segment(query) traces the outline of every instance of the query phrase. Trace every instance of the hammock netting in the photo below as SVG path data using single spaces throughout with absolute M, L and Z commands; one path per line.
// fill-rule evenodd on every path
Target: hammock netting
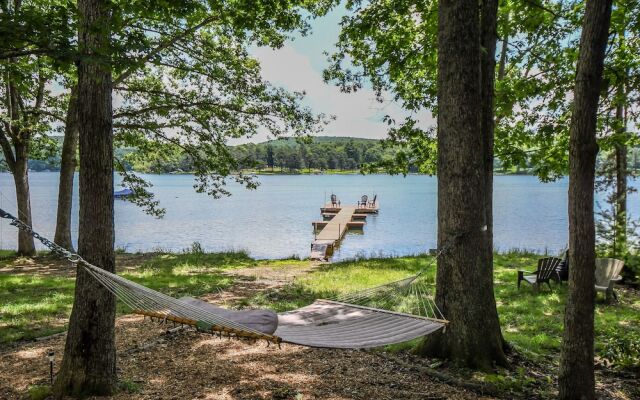
M 278 314 L 272 312 L 245 314 L 221 309 L 198 300 L 176 299 L 95 266 L 38 234 L 32 228 L 0 208 L 0 218 L 10 219 L 12 225 L 29 233 L 56 254 L 69 260 L 79 268 L 83 268 L 89 275 L 131 309 L 133 313 L 161 321 L 191 326 L 199 331 L 217 335 L 254 340 L 263 339 L 271 343 L 285 342 L 314 347 L 345 348 L 370 348 L 408 341 L 428 334 L 446 327 L 447 321 L 432 299 L 430 291 L 433 285 L 423 276 L 422 271 L 411 277 L 369 289 L 337 296 L 331 299 L 319 299 L 306 307 Z M 269 318 L 269 313 L 273 315 L 273 328 L 266 328 L 254 318 Z

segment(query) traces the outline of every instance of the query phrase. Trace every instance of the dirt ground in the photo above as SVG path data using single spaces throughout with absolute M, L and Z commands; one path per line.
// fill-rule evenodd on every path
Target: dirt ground
M 297 399 L 476 399 L 477 394 L 435 381 L 412 369 L 393 362 L 375 352 L 314 349 L 293 345 L 283 344 L 281 348 L 261 342 L 252 344 L 242 341 L 222 339 L 185 329 L 172 330 L 172 325 L 161 325 L 139 316 L 127 315 L 116 319 L 116 332 L 119 378 L 133 388 L 133 393 L 122 392 L 113 399 Z M 65 334 L 33 342 L 16 344 L 0 351 L 0 399 L 24 399 L 30 386 L 48 384 L 50 379 L 47 355 L 52 350 L 55 354 L 55 369 L 60 365 L 64 348 Z M 220 303 L 232 302 L 260 290 L 277 287 L 314 268 L 317 264 L 310 264 L 308 268 L 275 268 L 263 267 L 232 271 L 240 278 L 230 290 L 205 296 L 203 299 Z M 53 260 L 45 269 L 50 274 L 66 274 L 69 270 Z M 34 266 L 30 273 L 39 273 L 42 266 Z
M 170 325 L 161 325 L 134 315 L 125 315 L 116 320 L 116 333 L 119 377 L 132 391 L 121 391 L 114 399 L 219 399 L 229 400 L 278 399 L 364 399 L 368 400 L 387 399 L 491 399 L 473 392 L 441 382 L 426 375 L 421 371 L 377 352 L 348 350 L 311 349 L 284 343 L 281 348 L 261 342 L 253 344 L 205 335 L 186 329 L 175 329 Z M 0 350 L 0 399 L 24 399 L 30 386 L 49 384 L 49 367 L 47 355 L 52 350 L 55 354 L 55 370 L 60 365 L 66 337 L 62 334 L 32 342 L 15 344 Z M 310 263 L 308 267 L 277 268 L 263 267 L 232 271 L 239 278 L 229 290 L 203 297 L 203 299 L 218 303 L 232 302 L 267 288 L 276 288 L 318 266 Z M 62 266 L 56 273 L 67 273 L 67 269 Z

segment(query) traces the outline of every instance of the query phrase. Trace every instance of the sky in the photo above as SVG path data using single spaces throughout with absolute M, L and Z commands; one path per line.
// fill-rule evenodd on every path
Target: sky
M 381 103 L 375 100 L 375 93 L 368 86 L 355 93 L 342 93 L 338 87 L 323 81 L 322 72 L 328 66 L 327 57 L 324 52 L 332 52 L 340 31 L 339 21 L 348 11 L 342 6 L 335 9 L 325 16 L 311 21 L 312 31 L 305 37 L 297 34 L 280 49 L 273 49 L 265 47 L 253 48 L 250 53 L 261 62 L 263 78 L 273 84 L 291 91 L 304 91 L 306 95 L 303 104 L 311 108 L 314 112 L 334 116 L 335 120 L 331 121 L 319 135 L 326 136 L 348 136 L 380 139 L 385 138 L 388 126 L 382 120 L 385 115 L 389 115 L 399 120 L 408 114 L 398 104 L 388 101 Z M 433 121 L 428 111 L 419 116 L 424 127 L 431 125 Z M 264 133 L 251 137 L 250 142 L 259 142 L 269 139 Z

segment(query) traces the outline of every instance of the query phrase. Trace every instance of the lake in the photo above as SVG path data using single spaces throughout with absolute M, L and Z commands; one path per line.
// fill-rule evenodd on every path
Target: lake
M 380 204 L 380 215 L 369 216 L 363 232 L 347 234 L 333 260 L 365 256 L 395 256 L 417 254 L 436 246 L 437 181 L 435 177 L 413 175 L 405 177 L 382 175 L 335 175 L 259 176 L 261 184 L 257 190 L 246 190 L 237 185 L 230 185 L 233 196 L 216 200 L 192 190 L 193 177 L 189 175 L 143 175 L 154 184 L 152 190 L 167 212 L 163 219 L 157 219 L 147 215 L 135 205 L 121 200 L 115 200 L 116 246 L 129 252 L 159 250 L 181 251 L 198 241 L 206 251 L 231 250 L 246 250 L 254 258 L 281 258 L 295 255 L 307 257 L 314 236 L 311 221 L 321 220 L 319 209 L 331 193 L 336 193 L 343 204 L 355 204 L 362 194 L 377 194 Z M 497 250 L 526 249 L 542 252 L 558 253 L 567 243 L 568 232 L 567 211 L 567 179 L 551 183 L 541 183 L 533 176 L 496 176 L 494 188 L 494 222 L 495 246 Z M 57 196 L 58 174 L 41 172 L 30 174 L 34 229 L 53 239 Z M 11 174 L 0 173 L 0 206 L 15 215 L 15 196 Z M 0 249 L 16 248 L 16 230 L 4 220 L 0 224 Z M 640 198 L 635 192 L 629 199 L 629 211 L 640 210 Z M 77 190 L 76 186 L 74 216 L 77 216 Z M 77 237 L 77 218 L 74 218 L 74 233 Z

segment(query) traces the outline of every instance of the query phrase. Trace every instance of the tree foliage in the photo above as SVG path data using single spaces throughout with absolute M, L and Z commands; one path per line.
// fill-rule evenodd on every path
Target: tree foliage
M 259 131 L 277 137 L 283 134 L 304 135 L 320 130 L 326 118 L 301 105 L 302 93 L 291 93 L 262 80 L 259 63 L 248 52 L 250 45 L 280 47 L 294 30 L 306 34 L 309 30 L 309 19 L 326 12 L 332 0 L 206 1 L 202 0 L 158 1 L 109 1 L 111 34 L 109 44 L 95 51 L 110 67 L 114 77 L 114 123 L 117 146 L 137 148 L 128 160 L 118 160 L 117 165 L 148 159 L 178 147 L 190 156 L 196 178 L 194 189 L 217 197 L 230 194 L 224 187 L 229 177 L 252 189 L 256 184 L 251 177 L 230 174 L 238 168 L 227 144 L 228 139 L 251 136 Z M 19 13 L 5 7 L 0 23 L 0 32 L 11 32 L 0 47 L 0 56 L 25 69 L 24 63 L 47 64 L 47 76 L 14 72 L 15 80 L 33 97 L 38 97 L 33 87 L 56 88 L 57 93 L 41 102 L 47 110 L 35 115 L 46 115 L 48 124 L 39 129 L 43 137 L 53 132 L 51 121 L 64 125 L 68 91 L 74 80 L 74 64 L 79 58 L 76 40 L 77 11 L 71 2 L 25 2 Z M 154 215 L 162 212 L 148 190 L 149 184 L 119 168 L 124 178 L 137 195 L 135 200 Z M 32 83 L 37 77 L 43 85 Z
M 496 126 L 495 153 L 505 168 L 533 166 L 533 172 L 543 180 L 553 180 L 566 174 L 568 163 L 568 126 L 572 102 L 572 91 L 584 3 L 580 1 L 559 2 L 555 1 L 506 0 L 499 3 L 498 34 L 502 44 L 499 48 L 498 78 L 496 82 Z M 403 171 L 403 163 L 421 164 L 423 171 L 434 171 L 433 161 L 435 157 L 434 138 L 432 129 L 420 129 L 415 116 L 418 112 L 427 110 L 434 114 L 438 112 L 435 102 L 437 53 L 435 43 L 438 2 L 434 0 L 418 1 L 398 0 L 366 2 L 355 0 L 346 3 L 352 13 L 343 19 L 341 33 L 334 53 L 330 55 L 330 66 L 325 72 L 325 79 L 334 83 L 346 92 L 357 91 L 365 85 L 372 85 L 381 101 L 387 97 L 398 102 L 412 114 L 401 122 L 386 118 L 389 125 L 389 140 L 403 146 L 404 152 L 399 155 L 396 164 L 386 166 L 391 172 Z M 599 144 L 605 150 L 618 141 L 630 146 L 638 143 L 637 125 L 625 135 L 616 134 L 615 105 L 621 101 L 628 105 L 628 121 L 637 121 L 640 69 L 640 29 L 638 0 L 617 2 L 612 14 L 612 28 L 605 63 L 605 84 L 607 92 L 599 107 Z M 615 90 L 623 80 L 625 88 L 623 99 Z

